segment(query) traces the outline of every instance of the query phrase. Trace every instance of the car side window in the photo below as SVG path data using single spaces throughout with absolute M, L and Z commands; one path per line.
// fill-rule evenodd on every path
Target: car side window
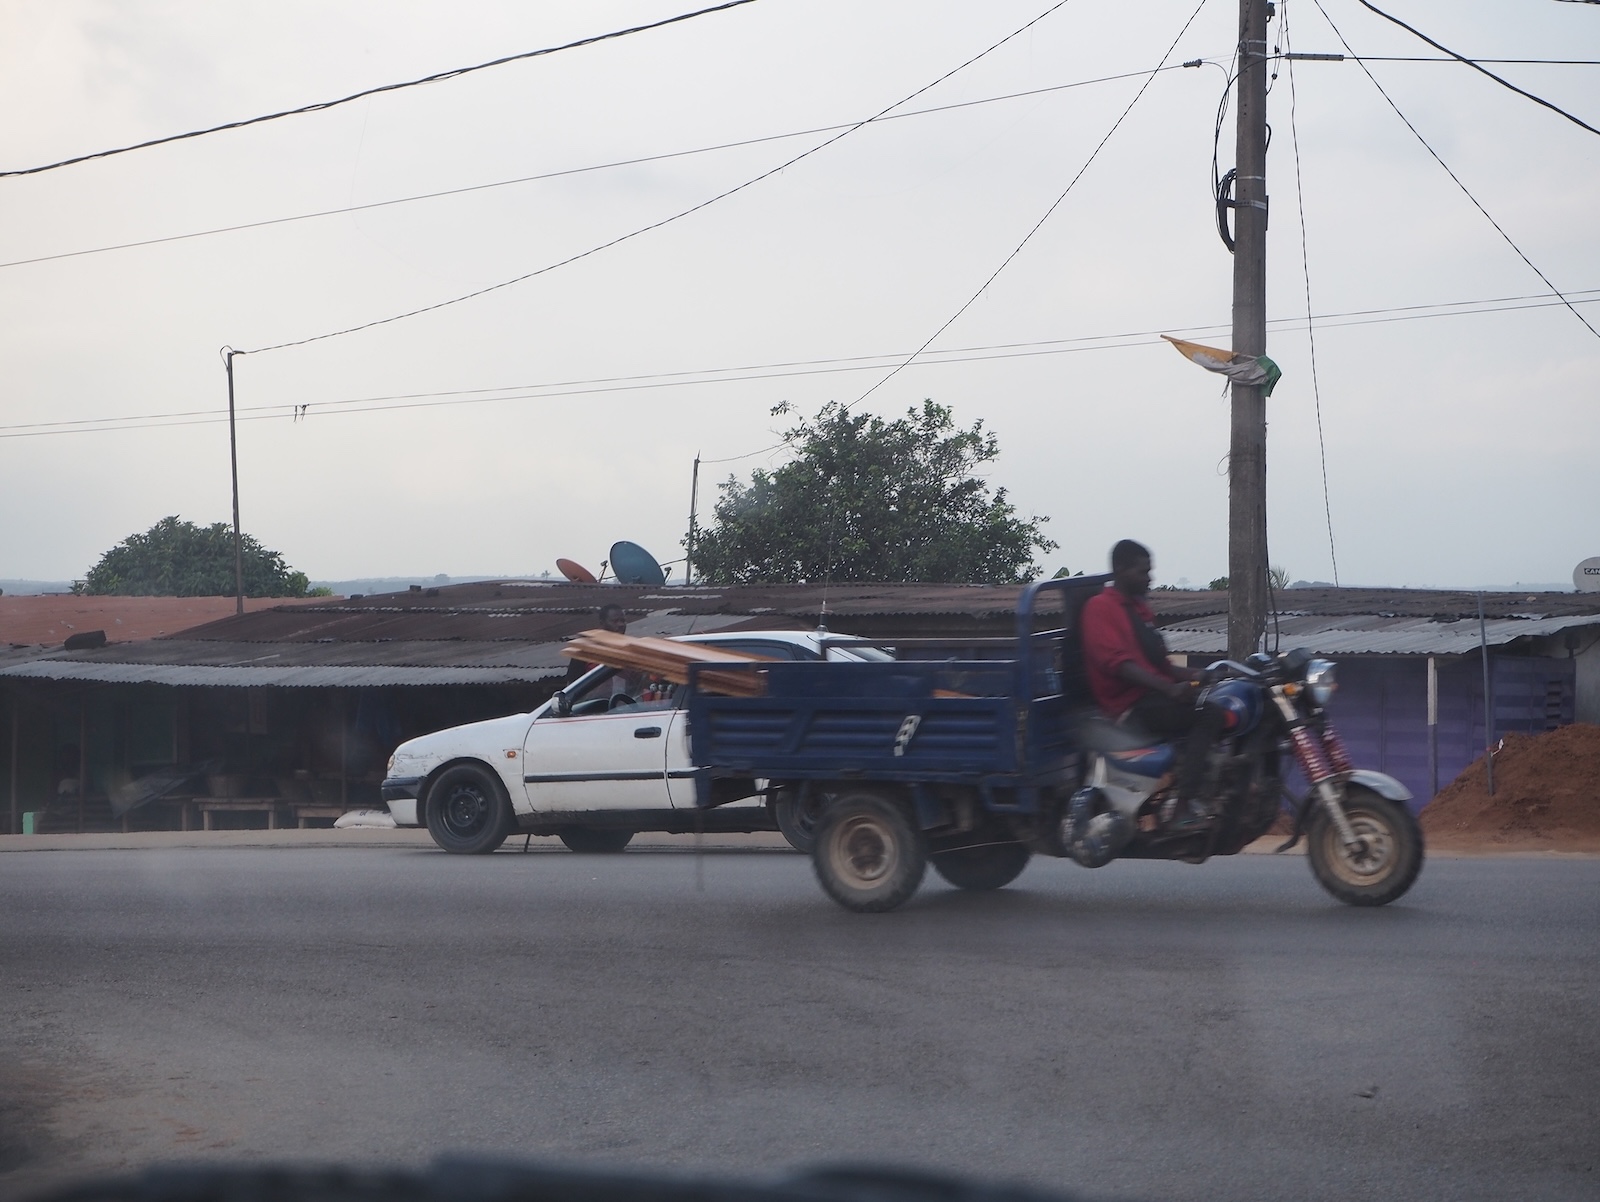
M 587 680 L 580 691 L 568 691 L 570 710 L 568 716 L 583 716 L 622 710 L 632 713 L 647 710 L 673 709 L 678 705 L 681 687 L 639 671 L 608 668 Z M 561 718 L 552 711 L 545 716 Z

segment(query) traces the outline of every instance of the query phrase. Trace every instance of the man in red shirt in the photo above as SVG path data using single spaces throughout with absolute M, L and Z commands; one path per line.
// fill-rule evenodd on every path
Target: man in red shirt
M 1146 602 L 1152 576 L 1152 559 L 1147 547 L 1124 538 L 1111 551 L 1112 583 L 1085 603 L 1080 619 L 1082 643 L 1088 684 L 1098 706 L 1116 721 L 1130 723 L 1163 740 L 1184 740 L 1174 782 L 1179 804 L 1169 830 L 1203 826 L 1212 812 L 1198 798 L 1208 750 L 1223 729 L 1227 715 L 1219 706 L 1197 705 L 1199 673 L 1170 663 L 1164 640 L 1155 627 L 1155 615 Z

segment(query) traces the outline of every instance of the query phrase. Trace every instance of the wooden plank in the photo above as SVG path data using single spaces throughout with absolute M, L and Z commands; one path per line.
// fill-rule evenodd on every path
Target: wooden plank
M 564 655 L 625 670 L 641 671 L 676 684 L 688 684 L 689 665 L 727 665 L 729 670 L 701 671 L 697 677 L 698 685 L 706 691 L 739 696 L 756 696 L 765 692 L 765 675 L 759 671 L 739 670 L 734 666 L 771 662 L 770 657 L 719 649 L 709 645 L 680 642 L 661 638 L 628 635 L 597 629 L 583 632 L 561 649 Z

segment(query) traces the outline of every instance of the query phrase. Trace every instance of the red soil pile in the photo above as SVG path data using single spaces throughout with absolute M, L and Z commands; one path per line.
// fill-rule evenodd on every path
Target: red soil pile
M 1489 796 L 1483 757 L 1471 764 L 1422 811 L 1419 820 L 1429 844 L 1489 850 L 1535 850 L 1600 851 L 1600 726 L 1583 722 L 1538 735 L 1507 734 L 1493 755 L 1495 795 Z

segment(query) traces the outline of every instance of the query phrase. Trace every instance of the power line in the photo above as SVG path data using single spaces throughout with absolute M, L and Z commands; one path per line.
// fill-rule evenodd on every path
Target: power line
M 1438 63 L 1454 64 L 1464 60 L 1457 57 L 1419 56 L 1388 56 L 1309 52 L 1294 52 L 1276 57 L 1299 61 L 1323 61 L 1338 62 L 1351 61 L 1374 62 Z M 1476 57 L 1470 61 L 1474 64 L 1485 63 L 1500 65 L 1553 65 L 1600 66 L 1600 60 L 1584 59 L 1514 58 L 1494 58 Z
M 377 395 L 311 403 L 277 403 L 238 407 L 241 422 L 363 414 L 518 400 L 537 400 L 880 370 L 905 356 L 905 352 L 785 361 L 727 367 L 480 388 Z M 1162 345 L 1159 334 L 1173 331 L 1198 336 L 1230 329 L 1227 325 L 1173 324 L 1151 329 L 1070 338 L 949 348 L 926 355 L 912 366 L 928 367 Z M 1316 314 L 1313 319 L 1325 329 L 1563 306 L 1565 302 L 1549 294 L 1529 295 Z M 211 424 L 227 421 L 216 409 L 0 425 L 0 438 L 107 432 Z M 1287 333 L 1305 326 L 1305 317 L 1269 318 L 1269 326 Z M 1600 288 L 1567 294 L 1576 303 L 1600 303 Z
M 979 287 L 919 348 L 870 387 L 846 408 L 859 404 L 915 360 L 970 308 L 1023 249 L 1067 197 L 1123 123 L 1167 61 L 1207 1 L 1201 0 L 1164 53 L 1156 68 L 1150 71 L 1135 95 L 1062 192 L 1011 252 Z
M 749 4 L 755 0 L 727 0 L 720 4 L 653 22 L 584 38 L 558 45 L 506 56 L 487 62 L 440 72 L 416 79 L 368 88 L 343 97 L 249 118 L 82 155 L 30 168 L 0 171 L 0 178 L 37 174 L 96 159 L 101 159 L 175 142 L 246 127 L 294 116 L 326 110 L 374 95 L 439 82 L 510 63 L 549 55 L 664 27 Z
M 1295 83 L 1294 60 L 1290 57 L 1288 67 L 1290 94 L 1290 128 L 1295 170 L 1296 194 L 1300 228 L 1306 316 L 1306 329 L 1324 498 L 1325 514 L 1334 584 L 1338 586 L 1339 581 L 1334 531 L 1331 515 L 1331 504 L 1326 447 L 1322 416 L 1309 265 L 1308 240 L 1304 206 L 1303 183 L 1297 125 L 1297 92 Z M 1288 5 L 1285 5 L 1281 19 L 1281 31 L 1286 44 L 1290 41 Z
M 1363 71 L 1391 108 L 1468 199 L 1490 223 L 1502 238 L 1547 287 L 1595 337 L 1600 338 L 1600 333 L 1532 261 L 1472 193 L 1414 125 L 1398 107 L 1367 66 L 1357 60 Z M 1320 0 L 1312 0 L 1346 49 L 1354 53 L 1348 42 L 1328 15 Z
M 360 212 L 582 174 L 680 158 L 849 129 L 855 124 L 848 122 L 570 168 L 497 181 L 231 225 L 1 262 L 1 269 L 138 248 Z M 876 119 L 879 123 L 935 114 L 1009 100 L 1019 99 L 1147 75 L 1145 71 L 1124 73 L 886 115 Z M 1208 60 L 1193 60 L 1187 63 L 1161 68 L 1167 71 L 1202 65 Z
M 1590 133 L 1600 135 L 1600 130 L 1551 102 L 1514 84 L 1481 66 L 1478 61 L 1453 51 L 1404 21 L 1378 8 L 1367 0 L 1356 0 L 1362 7 L 1409 32 L 1429 45 L 1454 59 L 1473 68 L 1502 86 L 1562 116 Z
M 234 353 L 256 354 L 299 346 L 338 337 L 432 312 L 520 283 L 578 261 L 684 218 L 770 178 L 882 117 L 942 83 L 1020 35 L 1071 0 L 1058 0 L 1051 7 L 1019 28 L 934 80 L 891 104 L 873 116 L 853 124 L 819 144 L 748 180 L 674 214 L 538 269 L 440 302 L 330 332 Z

